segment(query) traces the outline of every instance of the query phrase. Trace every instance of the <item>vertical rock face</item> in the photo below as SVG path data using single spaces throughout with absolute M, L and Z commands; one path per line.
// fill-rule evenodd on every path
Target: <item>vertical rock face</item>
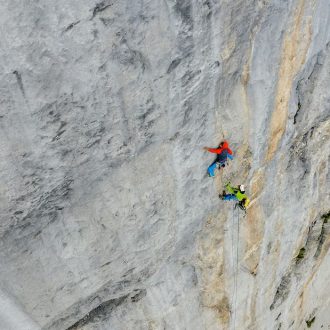
M 281 329 L 327 328 L 330 324 L 328 288 L 330 276 L 329 240 L 330 156 L 330 4 L 328 0 L 249 0 L 221 1 L 210 0 L 60 1 L 25 2 L 1 1 L 0 106 L 0 201 L 1 213 L 0 236 L 0 321 L 2 329 Z M 224 138 L 229 139 L 235 159 L 212 180 L 205 175 L 213 156 L 202 151 L 204 145 L 216 146 Z M 246 216 L 229 202 L 219 201 L 218 195 L 228 179 L 234 184 L 245 183 L 251 203 Z

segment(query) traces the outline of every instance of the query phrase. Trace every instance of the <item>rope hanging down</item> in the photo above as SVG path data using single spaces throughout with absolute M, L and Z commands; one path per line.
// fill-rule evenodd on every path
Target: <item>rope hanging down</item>
M 232 257 L 234 260 L 234 256 L 235 244 L 234 235 L 235 217 L 236 219 L 236 230 L 237 228 L 236 234 L 237 232 L 236 241 L 236 256 L 235 261 L 233 260 L 232 264 L 234 269 L 234 287 L 232 301 L 233 316 L 232 319 L 233 329 L 235 330 L 236 328 L 236 313 L 237 291 L 237 284 L 238 272 L 238 268 L 239 258 L 238 260 L 239 252 L 239 209 L 237 209 L 236 203 L 233 207 L 232 220 L 233 225 L 232 236 Z M 235 208 L 236 209 L 236 218 L 235 216 Z

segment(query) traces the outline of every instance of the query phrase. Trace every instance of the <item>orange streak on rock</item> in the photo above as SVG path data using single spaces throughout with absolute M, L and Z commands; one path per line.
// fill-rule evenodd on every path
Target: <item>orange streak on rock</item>
M 288 108 L 290 99 L 293 80 L 300 69 L 305 62 L 307 53 L 311 42 L 312 33 L 311 24 L 311 17 L 304 20 L 305 0 L 301 0 L 298 5 L 295 14 L 292 30 L 285 35 L 282 51 L 279 73 L 276 98 L 274 111 L 272 115 L 270 126 L 270 134 L 268 148 L 266 156 L 266 161 L 270 161 L 274 156 L 284 132 L 286 128 L 288 113 Z

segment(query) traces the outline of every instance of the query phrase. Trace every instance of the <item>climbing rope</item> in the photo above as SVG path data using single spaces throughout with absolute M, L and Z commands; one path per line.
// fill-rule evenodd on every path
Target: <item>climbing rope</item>
M 235 266 L 234 261 L 234 248 L 235 250 L 234 241 L 234 228 L 233 230 L 235 216 L 234 211 L 235 213 L 235 207 L 233 207 L 232 214 L 231 225 L 232 223 L 231 238 L 231 243 L 232 241 L 231 248 L 231 260 L 232 258 L 231 263 L 232 270 L 234 270 Z M 233 302 L 233 299 L 232 300 Z
M 232 300 L 233 312 L 233 319 L 232 321 L 234 330 L 236 329 L 236 312 L 237 292 L 237 285 L 238 271 L 238 267 L 239 259 L 238 261 L 239 251 L 239 211 L 237 208 L 237 204 L 236 203 L 233 207 L 232 222 L 233 220 L 232 241 L 232 255 L 234 260 L 234 244 L 235 246 L 234 239 L 234 235 L 235 217 L 236 219 L 237 228 L 236 245 L 236 260 L 232 262 L 234 270 L 234 287 Z M 236 211 L 236 218 L 235 215 L 235 209 L 237 209 Z
M 231 222 L 232 226 L 231 235 L 232 249 L 231 257 L 232 261 L 231 264 L 233 272 L 233 289 L 231 301 L 232 305 L 231 311 L 231 315 L 232 323 L 235 318 L 235 310 L 234 306 L 235 292 L 235 259 L 234 255 L 235 245 L 234 229 L 235 213 L 235 206 L 233 206 L 232 213 L 232 217 Z

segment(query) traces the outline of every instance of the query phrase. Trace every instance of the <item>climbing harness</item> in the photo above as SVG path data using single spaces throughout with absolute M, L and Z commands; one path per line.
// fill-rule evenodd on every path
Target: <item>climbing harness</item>
M 239 207 L 240 209 L 244 211 L 244 215 L 246 215 L 246 209 L 240 202 L 235 204 L 235 208 Z

